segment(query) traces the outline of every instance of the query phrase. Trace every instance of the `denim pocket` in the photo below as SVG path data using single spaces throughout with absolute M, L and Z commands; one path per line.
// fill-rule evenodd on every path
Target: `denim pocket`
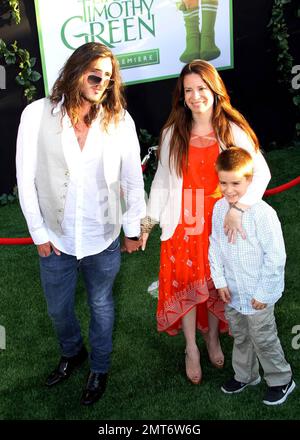
M 53 250 L 53 248 L 48 256 L 43 256 L 39 255 L 40 258 L 45 259 L 46 259 L 52 256 L 54 252 Z
M 110 245 L 105 251 L 109 252 L 113 252 L 119 249 L 120 247 L 120 241 L 119 236 L 117 239 L 113 241 Z

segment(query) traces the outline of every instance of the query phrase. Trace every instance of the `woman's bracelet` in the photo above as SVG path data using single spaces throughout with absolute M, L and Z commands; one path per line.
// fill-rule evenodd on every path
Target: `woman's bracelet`
M 153 227 L 158 223 L 149 216 L 145 216 L 141 221 L 141 233 L 150 233 L 153 228 Z
M 242 213 L 243 213 L 246 211 L 236 206 L 236 204 L 231 204 L 231 208 L 233 208 L 237 210 Z

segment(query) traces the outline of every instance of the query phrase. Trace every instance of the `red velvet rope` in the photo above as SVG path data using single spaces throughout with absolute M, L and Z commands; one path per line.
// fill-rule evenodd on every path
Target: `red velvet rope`
M 284 191 L 300 183 L 300 176 L 298 176 L 298 177 L 286 183 L 271 189 L 266 190 L 264 194 L 264 196 L 268 196 L 276 194 Z M 28 237 L 24 238 L 0 238 L 0 245 L 24 245 L 33 244 L 31 237 Z
M 292 180 L 291 181 L 276 187 L 265 191 L 264 196 L 268 196 L 276 194 L 284 191 L 300 183 L 300 176 L 298 176 L 298 177 Z
M 0 238 L 0 245 L 22 245 L 33 244 L 33 239 L 32 241 L 31 237 L 27 237 L 29 238 Z

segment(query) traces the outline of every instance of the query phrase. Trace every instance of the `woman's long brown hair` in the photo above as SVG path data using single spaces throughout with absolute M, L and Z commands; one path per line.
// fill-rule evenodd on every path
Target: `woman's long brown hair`
M 101 122 L 106 130 L 110 122 L 118 123 L 123 115 L 124 109 L 126 107 L 125 100 L 123 93 L 123 87 L 117 60 L 109 49 L 104 45 L 100 43 L 86 43 L 75 50 L 66 62 L 60 72 L 59 76 L 54 85 L 50 97 L 51 103 L 58 104 L 63 98 L 62 115 L 68 114 L 71 120 L 73 126 L 79 121 L 79 112 L 83 98 L 81 94 L 81 80 L 83 75 L 89 68 L 92 63 L 100 58 L 110 58 L 112 63 L 112 72 L 113 86 L 105 91 L 101 101 L 103 112 L 103 116 Z M 97 116 L 99 111 L 99 105 L 95 103 L 91 107 L 89 112 L 85 117 L 85 123 L 90 126 L 92 122 Z
M 170 169 L 173 168 L 178 176 L 182 175 L 183 166 L 187 166 L 188 149 L 192 127 L 192 114 L 189 108 L 184 105 L 184 88 L 183 84 L 185 76 L 193 73 L 198 74 L 207 85 L 214 95 L 214 104 L 212 120 L 213 128 L 217 138 L 227 149 L 234 144 L 230 127 L 230 122 L 234 123 L 244 130 L 252 141 L 256 151 L 260 150 L 258 140 L 254 132 L 242 114 L 231 105 L 229 96 L 225 86 L 220 76 L 214 66 L 207 62 L 202 60 L 194 60 L 183 68 L 178 79 L 174 92 L 171 112 L 161 132 L 158 155 L 159 154 L 163 138 L 168 129 L 171 129 L 169 164 Z

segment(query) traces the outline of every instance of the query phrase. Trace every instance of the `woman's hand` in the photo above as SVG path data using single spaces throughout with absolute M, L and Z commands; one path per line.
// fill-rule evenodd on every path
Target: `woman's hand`
M 242 226 L 242 212 L 232 208 L 230 208 L 225 217 L 224 222 L 224 231 L 225 233 L 228 237 L 228 242 L 233 244 L 236 242 L 237 234 L 239 233 L 243 239 L 246 239 L 246 235 L 244 230 Z
M 146 247 L 146 245 L 149 235 L 149 233 L 144 232 L 141 237 L 142 243 L 141 247 L 142 251 L 144 251 Z

